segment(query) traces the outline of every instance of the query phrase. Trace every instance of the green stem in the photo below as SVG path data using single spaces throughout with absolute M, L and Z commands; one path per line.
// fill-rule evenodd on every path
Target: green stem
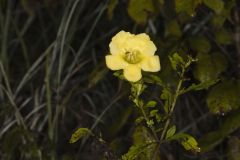
M 50 75 L 49 60 L 49 56 L 47 56 L 46 63 L 46 74 L 45 78 L 46 90 L 47 109 L 48 119 L 48 136 L 51 143 L 53 143 L 54 133 L 53 123 L 52 118 L 52 113 L 51 96 L 52 94 L 50 86 Z M 55 160 L 55 153 L 53 148 L 51 148 L 51 160 Z
M 144 110 L 142 104 L 141 106 L 137 106 L 140 108 L 146 122 L 150 121 L 149 120 L 149 119 L 146 114 Z M 151 129 L 151 130 L 154 137 L 156 141 L 160 141 L 159 140 L 154 128 L 151 126 L 148 127 Z
M 177 100 L 177 99 L 179 95 L 180 91 L 183 81 L 183 75 L 185 71 L 185 67 L 183 67 L 182 70 L 180 77 L 179 83 L 178 83 L 176 91 L 174 95 L 173 100 L 170 106 L 170 108 L 169 115 L 171 116 L 174 110 Z M 161 140 L 163 140 L 167 131 L 168 127 L 170 123 L 170 119 L 171 121 L 170 117 L 165 124 L 163 131 L 161 135 L 160 141 Z
M 149 127 L 156 142 L 158 143 L 154 152 L 153 159 L 153 160 L 157 158 L 155 157 L 157 157 L 160 144 L 159 139 L 156 132 L 154 127 L 149 125 L 147 126 Z M 139 109 L 140 107 L 140 109 L 145 121 L 147 122 L 145 123 L 149 122 L 149 119 L 145 111 L 144 110 L 143 106 L 140 102 L 139 104 L 140 99 L 139 98 L 140 94 L 137 94 L 135 98 L 137 101 L 138 102 L 134 104 L 136 104 Z M 141 86 L 142 88 L 142 85 Z

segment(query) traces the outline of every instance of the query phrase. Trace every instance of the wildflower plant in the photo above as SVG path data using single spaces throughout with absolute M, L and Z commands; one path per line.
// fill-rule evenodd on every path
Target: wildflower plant
M 136 118 L 135 122 L 138 130 L 140 130 L 138 137 L 142 140 L 134 142 L 127 153 L 121 156 L 121 159 L 126 160 L 136 160 L 140 159 L 149 160 L 156 160 L 160 159 L 160 146 L 171 141 L 178 141 L 187 151 L 200 152 L 197 140 L 193 136 L 186 133 L 178 132 L 177 127 L 171 121 L 177 100 L 182 94 L 194 90 L 199 90 L 207 88 L 217 82 L 217 80 L 196 84 L 191 84 L 185 87 L 184 82 L 190 80 L 184 76 L 192 64 L 197 60 L 189 55 L 183 58 L 177 52 L 168 57 L 172 67 L 178 76 L 176 87 L 169 87 L 155 72 L 160 72 L 160 59 L 158 55 L 155 55 L 157 48 L 148 35 L 144 33 L 138 34 L 133 34 L 123 31 L 119 31 L 112 39 L 109 46 L 110 50 L 110 54 L 105 57 L 107 67 L 111 70 L 115 71 L 114 75 L 129 82 L 131 86 L 131 90 L 129 98 L 133 103 L 140 114 Z M 163 100 L 164 104 L 159 106 L 157 102 L 153 100 L 144 100 L 142 95 L 146 90 L 149 85 L 161 86 L 161 93 L 159 93 L 159 97 Z M 87 128 L 79 128 L 72 136 L 70 142 L 74 143 L 80 138 L 87 136 L 91 136 L 96 137 L 90 130 L 86 132 Z M 82 130 L 85 133 L 92 133 L 90 134 L 81 134 Z M 144 133 L 145 137 L 140 134 Z M 147 73 L 142 74 L 142 71 Z
M 141 70 L 149 72 L 156 72 L 160 70 L 160 64 L 159 57 L 155 55 L 156 47 L 147 34 L 144 33 L 136 35 L 123 31 L 121 31 L 113 37 L 111 42 L 109 46 L 111 55 L 107 55 L 106 58 L 106 64 L 109 69 L 114 70 L 118 70 L 123 69 L 123 74 L 126 79 L 131 82 L 135 82 L 139 81 L 142 77 Z

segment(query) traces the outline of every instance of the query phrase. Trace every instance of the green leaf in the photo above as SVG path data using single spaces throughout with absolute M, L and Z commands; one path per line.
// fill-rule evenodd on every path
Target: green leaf
M 228 33 L 225 29 L 221 29 L 215 32 L 215 37 L 216 41 L 220 44 L 225 44 L 223 45 L 231 44 L 233 41 L 233 39 L 230 33 Z
M 207 89 L 211 86 L 218 82 L 220 80 L 216 79 L 218 80 L 212 80 L 204 82 L 198 84 L 194 84 L 194 83 L 190 86 L 187 88 L 183 90 L 182 90 L 180 94 L 184 94 L 185 93 L 193 90 L 197 91 L 200 90 Z
M 176 20 L 172 20 L 167 23 L 166 24 L 165 36 L 167 37 L 168 36 L 173 36 L 178 38 L 181 37 L 182 34 L 180 26 Z
M 137 96 L 141 95 L 144 90 L 145 90 L 147 86 L 141 83 L 142 82 L 137 83 L 139 82 L 135 83 L 131 83 L 132 87 L 131 88 L 132 95 Z
M 224 7 L 224 1 L 220 0 L 203 0 L 204 4 L 210 8 L 215 11 L 215 13 L 219 14 L 222 10 Z
M 240 128 L 240 110 L 237 110 L 237 111 L 231 114 L 223 121 L 221 126 L 220 127 L 220 128 L 205 135 L 199 140 L 199 145 L 201 148 L 202 152 L 207 152 L 211 150 L 218 145 L 230 134 Z
M 194 77 L 201 82 L 206 82 L 213 81 L 217 80 L 221 72 L 222 73 L 227 67 L 227 62 L 225 56 L 224 56 L 220 53 L 214 53 L 210 55 L 211 54 L 202 53 L 198 53 L 197 58 L 196 66 L 194 68 Z
M 149 134 L 147 129 L 146 128 L 142 126 L 139 126 L 135 128 L 133 135 L 133 145 L 126 154 L 122 156 L 122 159 L 125 160 L 148 160 L 152 159 L 152 157 L 155 151 L 156 143 L 153 137 Z
M 149 127 L 153 126 L 154 125 L 154 121 L 151 119 L 146 122 Z
M 198 143 L 194 137 L 188 134 L 184 133 L 178 133 L 171 137 L 172 140 L 176 140 L 180 142 L 183 147 L 187 150 L 191 150 L 195 152 L 200 152 L 200 148 L 198 147 Z
M 144 152 L 148 152 L 150 146 L 151 147 L 152 147 L 152 143 L 141 143 L 143 144 L 135 145 L 131 146 L 128 152 L 122 156 L 122 160 L 147 160 L 149 159 L 145 159 L 143 158 L 148 158 L 146 157 Z
M 221 83 L 220 83 L 212 88 L 208 95 L 207 100 L 207 102 L 209 109 L 212 113 L 219 114 L 219 113 L 223 114 L 232 110 L 238 109 L 240 105 L 240 101 L 239 94 L 240 96 L 239 87 L 240 87 L 236 82 L 232 81 L 225 81 Z
M 150 117 L 152 117 L 156 116 L 157 113 L 158 115 L 158 110 L 154 110 L 150 111 Z
M 195 151 L 200 152 L 200 147 L 199 149 L 198 144 L 194 137 L 189 136 L 187 139 L 182 141 L 181 143 L 186 150 L 191 150 Z
M 144 143 L 148 141 L 154 141 L 154 139 L 148 131 L 146 127 L 142 126 L 137 126 L 134 131 L 133 136 L 133 143 L 136 144 L 140 144 Z
M 166 134 L 166 139 L 169 139 L 170 138 L 175 134 L 176 130 L 176 126 L 175 125 L 170 128 L 168 130 Z
M 166 113 L 168 113 L 170 106 L 169 107 L 172 98 L 171 94 L 172 96 L 170 89 L 165 87 L 162 91 L 161 98 L 163 100 L 165 100 L 164 105 L 164 109 Z
M 126 79 L 125 78 L 123 74 L 123 71 L 116 71 L 112 74 L 122 80 Z
M 129 4 L 127 9 L 128 11 L 129 16 L 137 23 L 139 24 L 146 23 L 147 19 L 148 19 L 149 13 L 153 13 L 154 12 L 154 8 L 153 4 L 151 0 L 130 0 Z
M 111 20 L 113 16 L 113 12 L 118 3 L 118 0 L 110 0 L 107 8 L 107 9 L 108 16 Z
M 210 51 L 211 47 L 210 43 L 209 43 L 208 39 L 207 39 L 203 36 L 197 36 L 189 38 L 189 42 L 192 49 L 196 50 L 197 52 L 208 53 Z
M 92 135 L 91 129 L 90 131 L 88 128 L 78 128 L 72 135 L 70 139 L 69 143 L 74 143 L 78 141 L 80 139 L 86 137 L 90 135 Z
M 158 113 L 160 111 L 158 110 L 151 110 L 150 113 L 150 117 L 155 117 L 156 121 L 159 122 L 161 121 L 163 117 Z
M 148 76 L 147 81 L 149 83 L 154 83 L 162 87 L 165 87 L 165 85 L 161 79 L 161 78 L 157 76 L 152 74 L 148 74 L 148 75 L 147 74 L 144 78 L 146 82 L 146 77 Z
M 186 12 L 188 14 L 192 16 L 195 15 L 195 10 L 199 3 L 200 5 L 201 1 L 202 0 L 175 0 L 175 8 L 177 13 L 182 12 Z
M 180 67 L 184 65 L 185 63 L 182 57 L 181 56 L 180 57 L 178 53 L 175 53 L 171 56 L 169 56 L 170 61 L 173 69 L 175 70 L 179 69 L 177 68 Z
M 141 123 L 144 119 L 144 118 L 145 117 L 142 116 L 138 117 L 135 121 L 136 125 L 137 124 Z
M 220 14 L 217 14 L 212 17 L 211 24 L 216 28 L 222 28 L 222 27 L 224 23 L 228 18 L 229 17 L 231 17 L 232 10 L 236 5 L 236 1 L 234 0 L 227 0 L 229 1 L 225 1 L 225 4 L 223 9 Z
M 156 106 L 157 102 L 155 101 L 151 101 L 147 102 L 148 103 L 144 106 L 147 107 L 148 107 L 152 108 Z

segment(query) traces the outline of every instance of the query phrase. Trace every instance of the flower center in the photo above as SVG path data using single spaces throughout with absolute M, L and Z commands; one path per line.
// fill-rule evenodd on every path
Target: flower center
M 124 58 L 127 62 L 131 64 L 135 64 L 141 61 L 142 57 L 141 58 L 141 53 L 139 51 L 135 50 L 131 51 L 126 51 L 124 54 Z

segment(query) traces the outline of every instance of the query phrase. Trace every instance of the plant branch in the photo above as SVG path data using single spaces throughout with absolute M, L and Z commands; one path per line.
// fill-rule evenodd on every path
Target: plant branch
M 173 100 L 170 106 L 170 109 L 169 116 L 171 116 L 174 110 L 177 100 L 178 96 L 179 96 L 181 87 L 183 82 L 183 75 L 185 72 L 185 67 L 183 67 L 181 73 L 179 83 L 178 83 L 176 91 L 173 97 Z M 170 120 L 172 119 L 168 118 L 167 122 L 165 124 L 163 131 L 161 135 L 160 140 L 163 140 L 167 131 L 168 127 L 170 123 Z

